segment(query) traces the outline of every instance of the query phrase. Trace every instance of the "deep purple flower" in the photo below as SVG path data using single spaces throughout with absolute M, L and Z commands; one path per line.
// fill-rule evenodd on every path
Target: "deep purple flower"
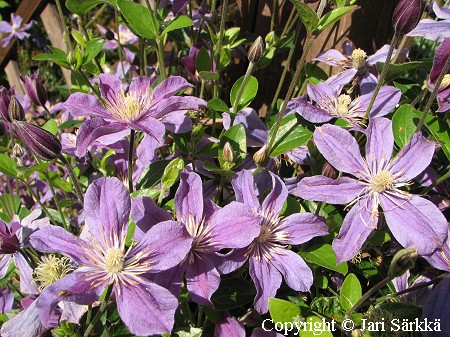
M 47 99 L 47 94 L 45 89 L 39 76 L 39 70 L 37 70 L 30 76 L 25 76 L 21 75 L 20 80 L 23 87 L 33 103 L 37 106 L 45 106 Z
M 378 227 L 379 207 L 382 207 L 385 220 L 393 235 L 403 247 L 417 247 L 420 255 L 430 254 L 442 245 L 447 236 L 447 221 L 435 205 L 425 199 L 400 189 L 425 169 L 431 162 L 435 149 L 435 144 L 427 140 L 419 133 L 414 134 L 408 144 L 401 149 L 397 156 L 391 159 L 394 142 L 391 121 L 385 118 L 372 119 L 367 130 L 366 158 L 361 157 L 357 140 L 347 131 L 339 127 L 327 124 L 315 130 L 314 140 L 319 150 L 328 162 L 338 170 L 353 175 L 358 179 L 343 177 L 333 180 L 323 176 L 315 176 L 302 179 L 293 194 L 305 199 L 336 204 L 352 204 L 353 206 L 345 218 L 339 234 L 333 241 L 333 248 L 336 254 L 338 263 L 352 259 L 363 245 L 370 233 Z
M 437 21 L 432 19 L 422 19 L 418 24 L 415 29 L 408 33 L 407 36 L 420 36 L 434 41 L 441 42 L 446 38 L 450 38 L 450 6 L 443 7 L 439 7 L 436 1 L 433 4 L 433 10 L 437 17 L 444 20 Z
M 150 335 L 170 332 L 174 322 L 174 314 L 178 304 L 177 299 L 165 289 L 147 280 L 143 275 L 147 273 L 157 273 L 172 267 L 184 259 L 190 248 L 192 240 L 184 228 L 178 222 L 168 221 L 160 223 L 147 232 L 136 246 L 128 249 L 124 246 L 127 233 L 131 201 L 128 192 L 121 182 L 115 178 L 100 178 L 92 183 L 87 190 L 84 208 L 86 215 L 84 235 L 85 240 L 78 238 L 59 227 L 51 226 L 37 232 L 30 238 L 34 247 L 42 252 L 58 252 L 71 258 L 81 267 L 46 288 L 39 298 L 37 304 L 41 311 L 41 317 L 45 323 L 56 304 L 62 300 L 75 302 L 79 304 L 92 304 L 107 286 L 112 286 L 120 317 L 133 334 L 142 335 Z
M 25 32 L 31 28 L 31 26 L 36 22 L 31 21 L 21 28 L 23 19 L 19 16 L 11 12 L 11 24 L 5 21 L 0 21 L 0 32 L 3 33 L 10 34 L 1 40 L 1 44 L 3 48 L 9 45 L 11 41 L 15 38 L 22 40 L 29 37 L 31 35 Z
M 102 143 L 111 144 L 125 137 L 131 129 L 142 131 L 150 135 L 161 142 L 166 129 L 172 132 L 188 132 L 192 127 L 192 121 L 185 115 L 188 109 L 198 110 L 200 105 L 207 105 L 203 100 L 193 97 L 174 96 L 178 92 L 192 86 L 182 77 L 174 76 L 168 78 L 151 90 L 151 85 L 155 83 L 156 78 L 138 77 L 132 81 L 126 92 L 121 82 L 117 76 L 101 74 L 98 78 L 99 88 L 103 99 L 99 102 L 95 96 L 82 93 L 76 93 L 71 95 L 64 105 L 69 112 L 76 116 L 90 116 L 95 117 L 84 122 L 78 131 L 77 146 L 77 156 L 81 157 L 95 140 L 102 138 Z
M 260 219 L 254 215 L 249 207 L 241 203 L 233 202 L 221 208 L 209 201 L 204 201 L 203 197 L 201 177 L 195 173 L 181 172 L 180 183 L 174 199 L 177 220 L 183 224 L 193 239 L 192 247 L 187 257 L 182 263 L 166 273 L 156 275 L 155 281 L 168 286 L 174 294 L 180 295 L 182 277 L 185 273 L 187 287 L 191 299 L 199 304 L 211 306 L 211 295 L 218 289 L 220 282 L 220 276 L 216 266 L 221 261 L 217 252 L 223 249 L 241 248 L 249 245 L 259 232 L 258 223 Z
M 8 110 L 11 99 L 14 95 L 15 94 L 15 90 L 13 88 L 9 89 L 9 90 L 2 86 L 0 86 L 0 115 L 5 122 L 11 122 L 11 119 L 9 115 L 9 111 Z
M 420 19 L 422 12 L 422 0 L 400 0 L 394 11 L 392 21 L 393 19 L 393 26 L 396 33 L 406 34 L 416 27 Z
M 450 37 L 444 39 L 442 43 L 437 49 L 434 57 L 434 61 L 432 69 L 430 73 L 429 85 L 429 89 L 432 91 L 434 89 L 436 81 L 443 69 L 447 59 L 450 57 Z M 439 88 L 438 97 L 437 95 L 439 110 L 438 108 L 438 112 L 444 112 L 450 109 L 450 69 L 444 76 Z M 450 24 L 449 27 L 450 30 Z
M 335 87 L 331 86 L 327 82 L 319 82 L 316 86 L 308 84 L 307 89 L 309 98 L 318 105 L 316 106 L 306 101 L 304 97 L 295 98 L 288 103 L 287 109 L 287 113 L 297 113 L 307 120 L 313 123 L 322 123 L 327 122 L 334 118 L 340 118 L 355 126 L 364 125 L 366 112 L 372 97 L 372 93 L 366 94 L 353 99 L 348 94 L 340 94 L 341 86 Z M 393 110 L 400 100 L 401 96 L 401 90 L 392 86 L 382 86 L 376 98 L 370 114 L 369 118 L 381 117 L 387 114 Z
M 313 276 L 311 270 L 299 255 L 286 248 L 286 246 L 302 244 L 314 237 L 328 234 L 328 228 L 321 218 L 309 213 L 294 214 L 284 218 L 280 218 L 280 213 L 287 198 L 288 192 L 286 187 L 279 177 L 271 173 L 273 188 L 261 204 L 258 200 L 254 183 L 253 174 L 248 170 L 243 170 L 234 177 L 232 184 L 235 191 L 236 200 L 249 206 L 252 210 L 255 219 L 259 219 L 258 236 L 248 245 L 242 249 L 236 249 L 226 256 L 220 270 L 225 274 L 233 271 L 244 264 L 248 258 L 250 262 L 250 275 L 256 286 L 257 292 L 254 302 L 254 308 L 261 313 L 268 312 L 268 299 L 275 296 L 283 277 L 289 287 L 297 291 L 308 292 L 313 280 Z

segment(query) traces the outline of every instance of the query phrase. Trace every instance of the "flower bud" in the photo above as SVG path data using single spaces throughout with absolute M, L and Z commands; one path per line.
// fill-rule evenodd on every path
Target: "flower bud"
M 11 98 L 11 97 L 14 92 L 13 90 L 9 90 L 2 86 L 1 88 L 0 86 L 0 114 L 3 119 L 8 122 L 11 122 L 8 110 Z
M 191 140 L 194 144 L 198 144 L 198 143 L 202 138 L 204 134 L 204 129 L 203 125 L 199 124 L 192 130 L 191 135 Z
M 13 96 L 10 101 L 8 109 L 9 117 L 13 120 L 23 121 L 25 118 L 24 110 L 22 106 L 15 96 Z
M 264 53 L 265 46 L 264 41 L 260 35 L 254 42 L 251 46 L 248 51 L 247 57 L 250 62 L 255 63 L 259 61 L 263 55 Z
M 322 168 L 322 170 L 321 174 L 326 177 L 332 179 L 336 179 L 338 175 L 338 171 L 328 162 L 325 162 Z
M 14 120 L 13 125 L 14 129 L 18 137 L 22 142 L 26 146 L 30 149 L 35 156 L 41 159 L 46 160 L 52 160 L 57 158 L 61 153 L 62 146 L 59 140 L 51 133 L 45 130 L 38 126 L 24 122 Z
M 224 161 L 229 163 L 233 163 L 235 158 L 234 157 L 234 152 L 229 142 L 226 142 L 223 149 L 223 157 Z
M 393 26 L 396 33 L 407 34 L 416 27 L 420 19 L 422 12 L 422 0 L 400 0 L 397 6 L 394 11 L 392 21 L 393 19 Z
M 20 80 L 25 90 L 33 103 L 38 106 L 44 106 L 47 100 L 47 94 L 44 88 L 41 79 L 37 76 L 39 76 L 39 69 L 30 76 L 20 76 Z
M 418 256 L 418 252 L 416 246 L 411 248 L 407 248 L 399 250 L 394 256 L 389 269 L 388 274 L 389 278 L 394 279 L 392 278 L 398 277 L 404 274 L 408 270 L 414 267 L 416 260 Z
M 268 145 L 264 144 L 265 145 L 254 154 L 253 159 L 258 166 L 265 167 L 270 159 L 267 153 L 267 146 Z

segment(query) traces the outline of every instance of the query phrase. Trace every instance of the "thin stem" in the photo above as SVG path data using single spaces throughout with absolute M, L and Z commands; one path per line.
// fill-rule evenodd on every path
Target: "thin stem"
M 61 22 L 64 28 L 64 34 L 63 39 L 66 45 L 67 49 L 66 51 L 73 53 L 73 49 L 70 38 L 70 33 L 68 27 L 68 26 L 65 21 L 64 16 L 61 5 L 60 0 L 56 0 L 57 9 L 58 11 Z
M 391 62 L 391 58 L 397 42 L 399 36 L 396 32 L 392 39 L 386 60 L 383 66 L 382 72 L 376 86 L 367 110 L 365 116 L 366 120 L 368 118 L 371 110 L 374 104 L 376 98 L 380 89 L 384 82 L 389 66 Z
M 48 183 L 54 200 L 59 213 L 60 213 L 61 219 L 62 222 L 65 229 L 69 231 L 70 231 L 69 225 L 66 222 L 66 220 L 63 212 L 58 198 L 49 175 L 48 174 L 47 172 L 44 172 L 44 175 Z
M 30 193 L 32 197 L 40 206 L 40 207 L 53 224 L 53 225 L 58 226 L 57 222 L 55 220 L 51 214 L 48 211 L 44 204 L 41 203 L 39 198 L 34 192 L 31 187 L 27 182 L 23 181 L 23 182 L 27 189 Z
M 438 94 L 440 87 L 440 86 L 445 75 L 446 75 L 450 68 L 450 57 L 448 57 L 444 66 L 442 70 L 439 75 L 438 79 L 436 80 L 434 88 L 428 100 L 418 125 L 417 126 L 415 132 L 419 132 L 424 124 L 426 118 L 432 105 Z
M 89 28 L 95 21 L 96 23 L 97 18 L 101 15 L 106 8 L 108 4 L 106 3 L 105 3 L 98 9 L 94 15 L 86 25 L 86 28 Z
M 405 35 L 404 35 L 397 49 L 397 52 L 394 57 L 392 61 L 392 64 L 395 64 L 398 58 L 401 54 L 401 52 L 409 37 Z
M 125 71 L 124 62 L 124 54 L 119 32 L 117 33 L 118 51 L 119 57 L 119 61 L 122 71 L 124 78 L 128 83 L 129 81 L 129 80 L 126 75 Z M 119 11 L 115 10 L 115 20 L 117 24 L 117 30 L 119 30 L 118 17 L 118 12 Z
M 109 303 L 109 299 L 111 295 L 112 290 L 112 286 L 107 289 L 107 293 L 99 309 L 96 314 L 92 320 L 88 325 L 82 337 L 86 337 L 90 336 L 91 331 L 92 331 L 97 323 L 98 322 L 105 311 Z
M 450 178 L 450 170 L 448 170 L 447 173 L 440 177 L 436 180 L 433 183 L 422 190 L 421 194 L 425 194 L 427 193 L 442 182 Z
M 277 8 L 278 0 L 273 0 L 272 3 L 272 12 L 270 24 L 270 28 L 269 31 L 273 31 L 274 30 L 275 22 L 275 13 L 277 13 Z
M 82 190 L 71 165 L 63 155 L 62 154 L 59 158 L 67 169 L 73 183 L 74 189 L 74 191 L 79 201 L 82 206 L 84 205 L 84 199 L 83 195 Z
M 128 178 L 129 190 L 131 194 L 133 191 L 133 180 L 132 176 L 133 170 L 134 148 L 135 136 L 135 130 L 131 129 L 130 132 L 130 141 L 129 145 L 128 162 Z
M 221 66 L 220 61 L 222 45 L 223 41 L 224 31 L 225 30 L 226 10 L 228 4 L 228 0 L 224 0 L 222 4 L 220 27 L 216 48 L 217 48 L 216 65 L 216 72 L 219 73 L 219 77 L 221 73 Z M 218 83 L 220 80 L 219 78 L 219 81 L 215 80 L 214 83 L 214 88 L 213 90 L 214 94 L 214 98 L 218 98 Z
M 233 106 L 233 114 L 237 114 L 238 112 L 238 107 L 240 99 L 251 76 L 252 71 L 254 66 L 254 62 L 250 62 L 246 72 L 243 79 L 242 83 L 236 96 Z

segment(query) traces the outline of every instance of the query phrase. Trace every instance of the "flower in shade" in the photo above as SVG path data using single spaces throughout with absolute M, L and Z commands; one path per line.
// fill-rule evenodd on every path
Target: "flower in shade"
M 314 237 L 328 234 L 328 228 L 321 218 L 309 213 L 301 213 L 282 218 L 280 213 L 287 198 L 288 192 L 286 187 L 279 177 L 271 173 L 273 188 L 261 204 L 258 200 L 256 190 L 254 186 L 253 174 L 248 170 L 243 170 L 234 177 L 232 184 L 235 191 L 236 200 L 250 206 L 255 219 L 260 219 L 258 223 L 258 236 L 248 245 L 242 249 L 235 249 L 225 257 L 220 269 L 224 273 L 230 273 L 244 264 L 248 258 L 250 262 L 250 275 L 256 286 L 257 292 L 254 303 L 254 308 L 261 313 L 268 312 L 268 299 L 275 296 L 283 277 L 289 287 L 297 291 L 308 292 L 313 282 L 312 271 L 298 254 L 286 248 L 289 245 L 296 245 L 304 243 Z
M 183 223 L 193 240 L 192 246 L 187 257 L 182 263 L 166 273 L 156 275 L 155 281 L 166 286 L 176 295 L 180 294 L 182 278 L 185 273 L 186 282 L 190 297 L 194 301 L 203 305 L 212 306 L 211 295 L 218 289 L 220 282 L 220 277 L 217 267 L 220 261 L 220 256 L 216 253 L 224 249 L 241 248 L 249 245 L 259 232 L 258 223 L 260 219 L 254 215 L 249 207 L 241 203 L 233 202 L 222 208 L 214 204 L 210 200 L 204 201 L 203 197 L 201 177 L 195 173 L 182 172 L 180 178 L 180 184 L 174 199 L 177 221 Z
M 327 122 L 335 118 L 341 118 L 349 123 L 353 125 L 363 125 L 365 122 L 365 115 L 372 97 L 372 93 L 362 95 L 354 99 L 346 94 L 340 94 L 341 86 L 334 87 L 326 82 L 321 82 L 314 86 L 309 83 L 307 87 L 308 95 L 316 105 L 311 104 L 303 97 L 299 97 L 292 100 L 288 103 L 287 109 L 287 113 L 297 113 L 307 120 L 313 123 L 322 123 Z M 400 100 L 401 96 L 401 90 L 391 86 L 382 86 L 375 100 L 369 117 L 371 118 L 384 116 L 393 110 Z
M 354 205 L 345 218 L 339 234 L 333 241 L 333 248 L 336 254 L 338 263 L 352 259 L 362 247 L 370 233 L 377 228 L 379 217 L 379 207 L 383 208 L 383 214 L 387 224 L 393 235 L 403 247 L 417 247 L 419 255 L 426 255 L 441 247 L 447 236 L 447 222 L 444 216 L 432 202 L 400 189 L 425 169 L 431 162 L 435 149 L 435 144 L 427 140 L 419 133 L 415 133 L 408 144 L 404 146 L 394 158 L 392 156 L 394 141 L 391 121 L 385 118 L 372 119 L 367 130 L 366 154 L 365 159 L 361 156 L 357 140 L 347 131 L 337 126 L 327 124 L 315 130 L 314 140 L 319 150 L 328 162 L 339 171 L 352 175 L 358 178 L 342 177 L 334 180 L 323 176 L 308 177 L 301 180 L 293 194 L 305 199 L 336 204 Z
M 132 334 L 143 335 L 151 335 L 171 332 L 174 321 L 174 314 L 178 304 L 177 299 L 167 290 L 149 281 L 143 275 L 147 273 L 155 273 L 171 268 L 185 258 L 193 240 L 179 223 L 172 221 L 161 222 L 150 229 L 136 246 L 129 248 L 125 246 L 131 202 L 128 192 L 121 182 L 115 178 L 100 178 L 92 183 L 87 190 L 84 207 L 85 213 L 85 229 L 81 236 L 86 240 L 79 238 L 59 227 L 50 226 L 35 233 L 31 238 L 32 246 L 43 252 L 58 252 L 73 259 L 80 267 L 46 288 L 37 301 L 37 305 L 41 312 L 41 318 L 45 324 L 54 307 L 62 300 L 84 304 L 92 304 L 109 285 L 115 296 L 120 317 Z
M 192 86 L 180 76 L 173 76 L 166 79 L 151 90 L 151 86 L 155 83 L 156 78 L 139 77 L 133 80 L 126 91 L 119 78 L 113 75 L 101 74 L 98 78 L 99 87 L 102 98 L 100 102 L 95 96 L 82 93 L 73 93 L 65 103 L 64 107 L 75 116 L 90 116 L 95 117 L 84 122 L 81 126 L 78 133 L 76 155 L 80 157 L 84 155 L 88 147 L 96 140 L 100 138 L 105 145 L 114 143 L 127 135 L 130 129 L 138 130 L 150 135 L 158 141 L 162 141 L 166 128 L 172 132 L 188 132 L 192 127 L 192 122 L 186 115 L 187 110 L 198 110 L 200 105 L 207 105 L 203 100 L 193 97 L 187 97 L 175 96 L 176 93 Z
M 214 337 L 227 337 L 231 336 L 240 337 L 246 337 L 245 326 L 238 320 L 225 311 L 226 312 L 222 312 L 219 318 L 215 323 Z M 284 336 L 275 331 L 271 331 L 265 327 L 255 329 L 251 335 L 251 337 L 280 337 Z
M 16 91 L 12 88 L 8 90 L 8 89 L 2 86 L 0 88 L 0 115 L 5 122 L 11 122 L 11 119 L 9 115 L 9 111 L 8 111 L 11 99 L 14 95 Z
M 25 76 L 21 75 L 20 78 L 21 83 L 32 102 L 37 106 L 45 106 L 47 99 L 47 94 L 40 78 L 39 77 L 39 69 L 30 76 Z
M 407 34 L 407 36 L 420 36 L 434 41 L 441 42 L 446 38 L 450 38 L 450 6 L 440 7 L 435 1 L 433 4 L 433 10 L 437 18 L 441 19 L 443 20 L 438 21 L 431 19 L 422 19 L 414 29 Z
M 29 23 L 22 27 L 22 23 L 23 19 L 19 16 L 11 12 L 11 24 L 5 21 L 0 22 L 0 33 L 10 34 L 0 41 L 3 48 L 9 45 L 14 38 L 18 38 L 18 39 L 22 40 L 29 37 L 31 35 L 25 32 L 31 28 L 35 21 L 30 21 Z
M 429 89 L 432 91 L 439 76 L 443 69 L 447 59 L 450 57 L 450 37 L 444 39 L 442 43 L 437 49 L 434 58 L 433 66 L 430 73 L 429 85 Z M 437 97 L 439 107 L 438 112 L 444 112 L 450 109 L 450 69 L 445 75 L 440 85 Z

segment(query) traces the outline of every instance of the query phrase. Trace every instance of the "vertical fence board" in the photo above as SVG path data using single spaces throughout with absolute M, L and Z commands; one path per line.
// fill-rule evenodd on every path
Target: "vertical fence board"
M 21 85 L 19 75 L 20 77 L 20 71 L 17 62 L 11 59 L 5 67 L 4 70 L 6 74 L 9 84 L 10 88 L 14 86 L 16 91 L 20 96 L 24 96 L 24 91 Z

